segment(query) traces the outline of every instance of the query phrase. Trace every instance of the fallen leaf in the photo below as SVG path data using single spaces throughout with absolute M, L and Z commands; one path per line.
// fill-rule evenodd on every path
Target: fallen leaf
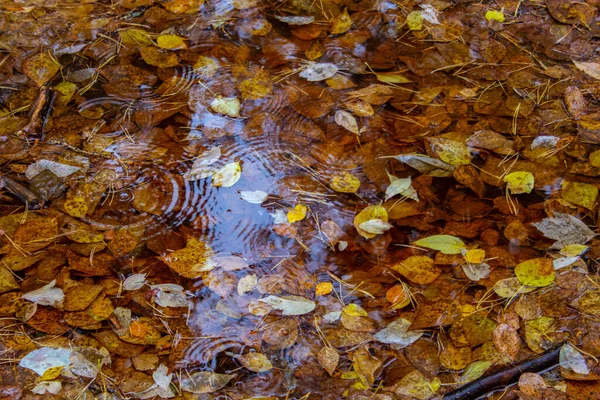
M 63 367 L 61 368 L 68 367 L 71 363 L 70 358 L 71 360 L 72 350 L 62 348 L 42 347 L 42 348 L 34 350 L 25 355 L 19 362 L 19 366 L 21 367 L 30 369 L 35 372 L 40 376 L 43 376 L 46 371 L 52 368 Z
M 425 256 L 412 256 L 391 266 L 393 270 L 399 273 L 411 281 L 417 284 L 430 284 L 438 278 L 442 271 L 440 267 L 434 265 L 434 260 Z
M 265 372 L 270 370 L 274 367 L 268 357 L 261 353 L 251 352 L 246 354 L 235 357 L 244 367 L 251 371 L 256 372 Z
M 513 194 L 529 193 L 533 190 L 534 186 L 534 176 L 530 172 L 522 171 L 518 171 L 507 174 L 504 178 L 504 180 L 507 184 L 507 189 Z
M 440 137 L 427 138 L 432 148 L 432 149 L 441 160 L 449 164 L 454 166 L 469 165 L 471 161 L 471 155 L 466 143 Z
M 588 62 L 581 62 L 573 60 L 574 65 L 580 70 L 582 71 L 588 75 L 596 79 L 600 79 L 600 63 Z
M 470 363 L 462 374 L 456 382 L 462 385 L 475 380 L 482 376 L 491 366 L 493 363 L 489 361 L 475 361 Z
M 237 287 L 237 291 L 239 295 L 243 295 L 252 291 L 255 287 L 257 283 L 257 276 L 253 274 L 249 274 L 241 278 L 238 283 Z
M 362 210 L 354 219 L 354 225 L 360 235 L 368 239 L 374 238 L 378 233 L 372 233 L 361 229 L 361 225 L 369 221 L 377 220 L 387 224 L 388 218 L 388 214 L 384 207 L 377 205 L 373 206 L 369 206 Z M 374 222 L 380 226 L 381 226 L 381 222 Z M 368 225 L 367 228 L 371 228 Z
M 55 288 L 56 280 L 54 280 L 42 287 L 24 294 L 22 297 L 23 298 L 39 305 L 44 305 L 48 306 L 57 307 L 61 306 L 64 299 L 64 294 L 63 290 L 59 288 Z
M 554 216 L 546 218 L 540 222 L 531 223 L 546 237 L 557 241 L 550 247 L 553 249 L 560 249 L 567 245 L 582 244 L 587 242 L 596 236 L 592 230 L 588 228 L 586 224 L 579 219 L 567 214 L 558 212 L 554 212 Z
M 167 375 L 168 369 L 164 364 L 160 364 L 158 368 L 153 372 L 152 376 L 155 383 L 164 390 L 168 390 L 172 380 L 173 374 L 172 373 Z
M 593 209 L 598 195 L 598 187 L 595 185 L 587 183 L 563 180 L 561 184 L 561 197 L 565 200 L 588 209 Z
M 454 236 L 450 235 L 433 235 L 413 242 L 413 244 L 419 246 L 439 251 L 445 254 L 460 254 L 462 250 L 466 248 L 464 242 L 460 239 Z
M 344 193 L 355 193 L 359 189 L 360 185 L 360 180 L 355 176 L 347 172 L 345 172 L 333 176 L 329 184 L 331 188 L 337 192 Z
M 412 322 L 402 318 L 397 318 L 380 331 L 375 334 L 374 337 L 377 341 L 384 343 L 393 345 L 397 349 L 406 347 L 413 343 L 423 335 L 423 331 L 409 331 Z
M 81 167 L 65 164 L 49 160 L 42 159 L 35 162 L 29 165 L 25 172 L 25 176 L 29 179 L 31 179 L 40 173 L 45 170 L 49 170 L 55 175 L 60 178 L 64 178 L 73 174 L 81 169 Z
M 289 224 L 301 221 L 306 218 L 307 213 L 308 209 L 305 205 L 301 204 L 297 204 L 294 208 L 289 210 L 287 213 L 287 221 Z
M 334 119 L 337 124 L 343 127 L 347 130 L 357 135 L 360 135 L 361 131 L 358 126 L 358 123 L 355 117 L 350 113 L 346 111 L 342 110 L 336 111 Z
M 492 10 L 488 10 L 485 15 L 485 18 L 489 21 L 497 21 L 502 23 L 505 21 L 505 17 L 503 12 L 502 11 Z
M 296 296 L 277 296 L 271 295 L 259 300 L 260 301 L 266 303 L 274 309 L 282 311 L 282 315 L 286 316 L 291 315 L 302 315 L 311 312 L 315 309 L 316 304 L 312 301 L 302 297 Z
M 41 86 L 53 78 L 57 74 L 60 69 L 60 65 L 56 59 L 52 57 L 47 53 L 40 53 L 26 59 L 23 64 L 23 73 L 31 79 L 36 85 Z
M 216 162 L 221 156 L 221 148 L 217 146 L 213 147 L 201 156 L 195 159 L 193 164 L 189 171 L 182 176 L 188 181 L 194 181 L 200 179 L 206 178 L 212 176 L 216 171 L 216 169 L 210 166 Z
M 215 264 L 212 259 L 213 253 L 209 245 L 195 238 L 190 236 L 188 240 L 185 248 L 172 252 L 164 256 L 158 258 L 169 266 L 173 270 L 184 277 L 193 279 L 199 277 L 204 273 L 210 271 L 215 268 Z
M 242 170 L 240 163 L 236 162 L 231 163 L 227 164 L 220 169 L 216 171 L 212 177 L 212 185 L 216 187 L 231 187 L 240 179 Z
M 339 363 L 340 356 L 338 352 L 334 348 L 327 346 L 322 347 L 318 354 L 318 361 L 321 366 L 325 369 L 330 376 L 332 376 Z
M 398 194 L 416 201 L 419 201 L 418 193 L 417 192 L 412 185 L 412 181 L 411 177 L 405 178 L 398 178 L 388 173 L 388 177 L 390 180 L 390 185 L 387 187 L 385 195 L 385 201 L 386 201 Z
M 232 97 L 227 98 L 225 97 L 217 96 L 211 103 L 209 107 L 211 111 L 234 118 L 240 117 L 241 104 L 238 98 Z
M 252 204 L 261 204 L 265 201 L 266 201 L 268 197 L 268 193 L 258 190 L 254 190 L 256 191 L 241 191 L 240 194 L 241 198 L 246 201 Z
M 423 21 L 424 19 L 422 13 L 419 11 L 412 11 L 407 15 L 406 19 L 406 23 L 409 29 L 415 31 L 419 31 L 423 29 Z
M 551 259 L 543 258 L 535 258 L 537 259 L 532 259 L 519 263 L 515 268 L 515 274 L 521 283 L 528 286 L 541 287 L 547 286 L 554 282 L 555 278 L 555 271 Z
M 329 294 L 333 291 L 333 286 L 331 282 L 322 282 L 318 283 L 315 289 L 315 294 L 318 296 L 325 296 Z
M 454 166 L 440 160 L 423 155 L 417 154 L 410 154 L 408 155 L 399 155 L 395 157 L 397 159 L 401 162 L 406 164 L 424 174 L 436 177 L 447 177 L 451 176 L 455 168 Z
M 586 375 L 590 373 L 590 370 L 586 363 L 584 356 L 572 345 L 570 343 L 566 343 L 561 347 L 559 357 L 559 362 L 561 367 L 572 371 L 578 374 Z
M 345 9 L 330 21 L 332 25 L 330 29 L 330 33 L 334 35 L 342 34 L 349 30 L 353 23 L 353 22 L 348 13 L 347 9 Z
M 303 78 L 307 80 L 312 82 L 325 80 L 335 75 L 339 70 L 337 66 L 333 64 L 329 63 L 321 63 L 309 62 L 306 66 L 302 68 L 298 75 Z
M 133 291 L 141 289 L 146 283 L 146 274 L 134 274 L 125 279 L 123 283 L 123 289 L 127 291 Z
M 179 36 L 171 34 L 162 34 L 157 37 L 157 44 L 159 48 L 170 50 L 174 50 L 187 49 L 187 46 L 183 38 Z

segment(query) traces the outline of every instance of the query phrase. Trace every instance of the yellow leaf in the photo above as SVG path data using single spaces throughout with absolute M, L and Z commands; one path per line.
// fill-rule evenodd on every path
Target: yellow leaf
M 141 29 L 136 28 L 132 28 L 119 31 L 119 35 L 123 44 L 137 46 L 143 47 L 144 46 L 149 46 L 152 44 L 152 40 L 150 32 Z
M 75 93 L 77 89 L 77 85 L 71 82 L 63 81 L 55 86 L 54 89 L 58 94 L 56 101 L 61 104 L 67 104 L 71 99 Z
M 187 49 L 187 46 L 183 38 L 179 36 L 170 34 L 166 34 L 158 36 L 157 40 L 157 44 L 159 48 L 170 50 L 174 50 Z
M 580 182 L 572 182 L 563 180 L 561 184 L 561 197 L 569 202 L 591 210 L 594 206 L 598 195 L 598 189 L 596 185 Z
M 428 140 L 431 145 L 432 149 L 439 157 L 443 161 L 454 166 L 469 165 L 471 161 L 471 155 L 466 143 L 439 137 L 434 138 L 428 138 Z
M 202 276 L 202 274 L 215 268 L 215 264 L 212 259 L 213 252 L 209 245 L 195 238 L 190 236 L 188 240 L 185 248 L 169 253 L 166 255 L 158 258 L 170 267 L 175 272 L 187 278 L 193 279 Z
M 203 56 L 200 56 L 194 65 L 194 71 L 200 74 L 204 78 L 209 78 L 215 75 L 219 67 L 216 61 L 211 58 Z
M 387 83 L 399 84 L 403 83 L 407 83 L 411 82 L 410 80 L 405 77 L 399 72 L 388 72 L 386 73 L 380 73 L 376 74 L 377 79 L 382 82 Z
M 560 250 L 560 254 L 566 257 L 573 257 L 578 256 L 584 253 L 589 247 L 585 245 L 581 244 L 570 244 L 565 246 Z
M 423 20 L 424 20 L 423 16 L 420 11 L 413 11 L 407 15 L 406 22 L 407 25 L 410 30 L 418 30 L 416 31 L 422 30 L 423 26 Z
M 240 179 L 242 170 L 241 166 L 238 162 L 235 162 L 227 164 L 217 171 L 215 173 L 212 177 L 212 185 L 215 187 L 231 187 Z
M 331 293 L 333 289 L 333 286 L 331 282 L 321 282 L 316 286 L 315 290 L 315 294 L 318 296 L 323 296 L 327 295 Z
M 23 73 L 28 76 L 31 80 L 39 86 L 41 86 L 54 77 L 59 70 L 60 66 L 55 59 L 46 53 L 41 53 L 26 59 L 23 64 Z
M 524 171 L 518 171 L 507 174 L 504 178 L 504 180 L 507 184 L 507 189 L 513 194 L 529 193 L 533 190 L 535 181 L 533 176 L 530 172 Z
M 364 317 L 368 316 L 368 314 L 366 310 L 357 304 L 351 303 L 347 305 L 341 311 L 349 316 L 356 317 Z
M 293 208 L 295 209 L 290 209 L 287 214 L 287 218 L 289 223 L 294 223 L 302 220 L 306 217 L 307 211 L 308 210 L 306 206 L 302 204 L 298 204 Z
M 210 109 L 215 112 L 224 115 L 231 117 L 240 117 L 240 107 L 241 107 L 239 99 L 233 97 L 231 98 L 226 98 L 219 96 L 217 96 L 210 105 Z
M 375 205 L 373 206 L 369 206 L 364 209 L 358 214 L 356 216 L 353 223 L 359 234 L 367 239 L 370 239 L 378 235 L 376 234 L 370 233 L 360 228 L 360 225 L 368 221 L 375 220 L 380 220 L 384 222 L 388 222 L 388 215 L 386 210 L 383 206 Z
M 515 274 L 520 282 L 524 285 L 538 287 L 542 287 L 550 285 L 555 279 L 555 272 L 552 261 L 551 259 L 541 258 L 536 258 L 522 262 L 515 267 Z
M 271 83 L 267 80 L 261 77 L 254 77 L 256 78 L 247 79 L 241 82 L 238 87 L 243 98 L 249 100 L 256 100 L 264 97 L 272 93 L 272 87 Z
M 331 20 L 332 26 L 330 32 L 335 35 L 337 34 L 341 34 L 349 30 L 353 22 L 350 17 L 346 8 L 344 11 L 337 16 Z
M 391 267 L 393 270 L 398 272 L 411 281 L 418 284 L 429 284 L 439 277 L 442 271 L 438 266 L 434 265 L 434 260 L 425 256 L 412 256 L 396 264 Z
M 485 13 L 485 18 L 489 21 L 495 20 L 496 21 L 501 22 L 501 23 L 505 21 L 505 17 L 503 11 L 489 10 Z
M 485 258 L 485 250 L 479 249 L 471 249 L 466 252 L 466 253 L 464 257 L 467 262 L 471 264 L 478 264 L 482 263 Z
M 57 366 L 55 367 L 51 367 L 46 370 L 43 374 L 41 378 L 41 379 L 45 381 L 52 380 L 56 379 L 60 374 L 62 371 L 64 367 L 62 366 Z
M 153 46 L 141 47 L 140 52 L 143 60 L 149 65 L 154 66 L 160 68 L 168 68 L 176 66 L 178 63 L 178 59 L 176 54 L 171 52 L 166 52 Z
M 462 240 L 456 237 L 449 235 L 436 235 L 421 239 L 413 242 L 415 245 L 435 250 L 442 252 L 444 254 L 460 254 L 461 250 L 465 248 L 465 244 Z
M 355 193 L 359 189 L 360 185 L 360 180 L 355 176 L 347 172 L 342 173 L 344 174 L 335 175 L 332 179 L 330 183 L 330 187 L 337 192 L 346 193 Z
M 76 196 L 69 198 L 69 194 L 67 194 L 67 199 L 64 203 L 65 212 L 73 217 L 78 218 L 84 218 L 88 211 L 88 203 L 86 199 L 82 197 Z

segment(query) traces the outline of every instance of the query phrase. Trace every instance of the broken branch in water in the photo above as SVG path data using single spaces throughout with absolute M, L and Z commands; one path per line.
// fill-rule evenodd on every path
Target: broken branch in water
M 17 181 L 7 176 L 0 176 L 0 188 L 5 188 L 11 193 L 28 206 L 29 209 L 37 209 L 42 207 L 44 201 L 31 191 L 23 185 Z
M 17 136 L 25 139 L 29 138 L 43 140 L 44 138 L 44 128 L 52 109 L 52 107 L 55 97 L 54 92 L 46 86 L 42 86 L 31 110 L 29 123 L 17 132 Z
M 491 374 L 471 382 L 443 396 L 442 400 L 467 400 L 476 399 L 498 388 L 508 385 L 517 381 L 521 374 L 525 372 L 536 372 L 548 369 L 558 365 L 560 350 L 561 346 L 559 346 L 539 356 L 501 369 Z

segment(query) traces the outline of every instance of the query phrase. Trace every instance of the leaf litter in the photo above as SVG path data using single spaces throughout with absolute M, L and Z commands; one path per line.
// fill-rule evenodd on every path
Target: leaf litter
M 377 3 L 320 2 L 317 8 L 299 1 L 279 5 L 256 1 L 122 0 L 106 8 L 99 2 L 68 3 L 0 2 L 3 29 L 0 62 L 0 287 L 4 362 L 0 369 L 0 392 L 16 398 L 186 398 L 192 396 L 283 399 L 435 398 L 494 374 L 499 368 L 560 349 L 556 370 L 527 372 L 501 396 L 527 399 L 597 397 L 600 299 L 596 266 L 600 245 L 597 239 L 600 127 L 597 121 L 600 69 L 593 44 L 598 32 L 595 4 L 549 0 L 542 5 L 530 3 Z

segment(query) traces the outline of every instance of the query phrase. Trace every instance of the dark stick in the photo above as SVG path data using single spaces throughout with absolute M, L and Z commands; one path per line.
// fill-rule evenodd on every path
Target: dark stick
M 27 125 L 17 132 L 17 136 L 18 136 L 24 139 L 30 138 L 44 140 L 44 127 L 50 115 L 55 96 L 53 91 L 46 86 L 42 86 L 32 108 L 30 115 L 30 120 Z
M 472 400 L 491 392 L 493 389 L 508 385 L 517 381 L 520 375 L 525 372 L 535 372 L 544 370 L 557 365 L 559 361 L 559 355 L 561 346 L 556 348 L 533 359 L 527 360 L 515 365 L 503 368 L 489 375 L 483 377 L 467 384 L 443 396 L 442 400 Z
M 37 209 L 42 207 L 44 201 L 41 199 L 27 188 L 17 181 L 7 176 L 0 176 L 0 188 L 4 188 L 6 189 L 24 203 L 31 209 Z

